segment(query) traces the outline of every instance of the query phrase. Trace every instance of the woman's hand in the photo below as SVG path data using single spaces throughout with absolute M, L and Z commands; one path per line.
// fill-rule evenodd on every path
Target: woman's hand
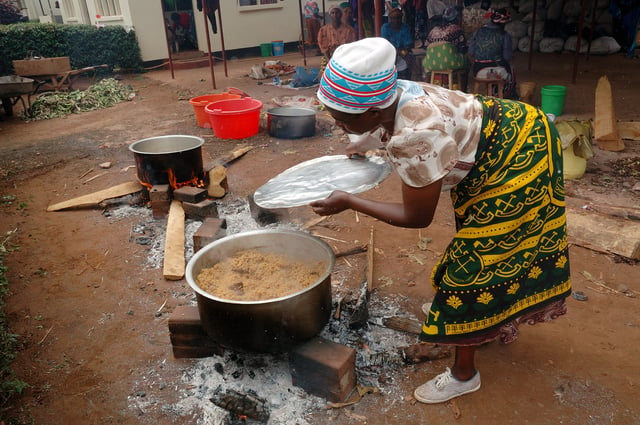
M 367 199 L 341 191 L 335 191 L 326 199 L 309 203 L 315 213 L 323 216 L 335 214 L 350 209 L 364 214 L 398 227 L 419 228 L 428 226 L 431 222 L 440 196 L 442 180 L 438 180 L 430 185 L 416 189 L 402 182 L 402 202 L 387 202 Z
M 377 129 L 360 135 L 352 134 L 348 134 L 349 142 L 345 149 L 345 153 L 348 157 L 359 156 L 357 155 L 364 156 L 369 151 L 383 148 L 383 144 L 381 142 L 381 133 L 380 129 Z
M 341 212 L 349 208 L 349 203 L 348 201 L 350 196 L 348 193 L 341 191 L 334 191 L 331 195 L 323 200 L 315 201 L 310 204 L 314 212 L 319 215 L 324 216 L 336 214 Z

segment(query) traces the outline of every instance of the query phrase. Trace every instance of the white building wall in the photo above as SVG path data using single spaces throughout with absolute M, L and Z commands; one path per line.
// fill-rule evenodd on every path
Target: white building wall
M 239 7 L 239 0 L 220 0 L 221 5 L 222 25 L 218 21 L 218 33 L 214 35 L 209 24 L 211 48 L 213 52 L 222 50 L 221 26 L 224 34 L 224 46 L 227 51 L 254 47 L 280 39 L 286 43 L 297 42 L 301 39 L 300 16 L 300 2 L 304 3 L 304 0 L 280 0 L 270 7 Z M 62 0 L 61 4 L 63 19 L 69 23 L 81 23 L 95 25 L 122 25 L 127 29 L 131 28 L 135 29 L 141 51 L 143 61 L 150 61 L 168 59 L 168 52 L 160 0 Z M 203 13 L 197 10 L 197 0 L 192 0 L 198 45 L 199 51 L 207 52 L 207 43 Z M 119 6 L 121 14 L 112 16 L 98 16 L 96 4 L 104 4 L 112 1 Z M 325 0 L 326 11 L 332 6 L 341 3 L 337 0 Z M 73 16 L 64 10 L 68 1 L 73 5 Z M 219 16 L 216 11 L 216 21 Z
M 61 0 L 60 2 L 63 19 L 64 23 L 75 24 L 91 24 L 91 20 L 89 17 L 88 11 L 87 4 L 85 0 Z
M 159 0 L 131 0 L 128 7 L 130 11 L 132 25 L 136 33 L 142 56 L 144 62 L 168 58 L 168 51 L 165 30 L 163 24 L 163 19 L 162 8 Z

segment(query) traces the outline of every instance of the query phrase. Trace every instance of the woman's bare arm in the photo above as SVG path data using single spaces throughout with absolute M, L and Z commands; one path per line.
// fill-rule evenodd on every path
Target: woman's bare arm
M 327 198 L 310 204 L 316 214 L 323 215 L 333 215 L 348 209 L 354 210 L 373 217 L 392 225 L 400 227 L 415 228 L 427 227 L 432 221 L 440 196 L 442 180 L 438 180 L 430 185 L 419 188 L 415 188 L 402 183 L 402 203 L 392 203 L 369 200 L 355 195 L 340 191 L 335 191 Z

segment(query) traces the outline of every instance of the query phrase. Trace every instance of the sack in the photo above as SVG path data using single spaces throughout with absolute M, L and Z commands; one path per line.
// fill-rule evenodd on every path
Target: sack
M 293 87 L 310 87 L 315 85 L 319 83 L 319 69 L 315 68 L 310 68 L 308 72 L 304 67 L 298 65 L 295 69 L 295 73 L 290 84 Z
M 573 145 L 576 154 L 586 159 L 591 159 L 594 155 L 591 144 L 592 132 L 590 121 L 581 121 L 571 120 L 569 121 L 559 121 L 555 123 L 555 125 L 561 138 L 563 151 Z
M 587 161 L 595 155 L 591 145 L 591 124 L 587 121 L 583 122 L 577 121 L 558 121 L 555 124 L 562 142 L 563 154 L 563 173 L 565 179 L 580 179 L 584 174 L 586 169 Z

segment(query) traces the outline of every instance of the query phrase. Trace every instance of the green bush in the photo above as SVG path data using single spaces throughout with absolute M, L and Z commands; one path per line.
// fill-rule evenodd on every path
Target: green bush
M 0 0 L 0 24 L 11 24 L 19 22 L 23 19 L 23 17 L 18 7 L 14 1 L 8 0 Z
M 7 269 L 4 265 L 5 254 L 11 249 L 9 240 L 13 233 L 9 231 L 6 235 L 0 236 L 0 413 L 14 395 L 22 392 L 27 384 L 17 379 L 11 367 L 11 364 L 15 358 L 18 335 L 12 334 L 7 327 L 6 318 L 4 310 L 4 298 L 8 291 L 8 281 L 6 275 Z
M 122 26 L 108 26 L 99 28 L 89 25 L 50 24 L 30 23 L 20 23 L 0 26 L 0 75 L 10 75 L 14 73 L 12 61 L 34 56 L 47 57 L 70 56 L 71 65 L 75 69 L 104 64 L 108 64 L 110 69 L 117 68 L 139 72 L 144 69 L 139 46 L 134 30 L 126 31 Z

